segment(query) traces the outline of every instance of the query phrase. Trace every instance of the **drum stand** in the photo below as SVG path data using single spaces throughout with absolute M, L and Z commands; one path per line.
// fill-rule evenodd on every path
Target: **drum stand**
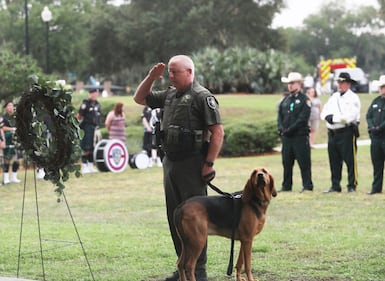
M 36 178 L 36 166 L 34 163 L 34 186 L 35 194 L 36 212 L 38 231 L 40 251 L 41 264 L 43 281 L 45 281 L 45 273 L 42 242 L 40 223 L 39 209 L 37 189 Z M 90 273 L 92 280 L 95 281 L 93 273 L 82 242 L 77 228 L 74 219 L 70 210 L 69 205 L 63 189 L 62 194 L 67 207 L 68 212 L 75 230 L 79 242 L 64 241 L 60 241 L 56 240 L 55 242 L 63 242 L 69 244 L 75 244 L 79 243 L 80 245 Z M 20 230 L 19 242 L 18 259 L 17 274 L 17 278 L 19 278 L 20 268 L 22 239 L 24 219 L 25 201 L 26 187 L 28 164 L 25 170 L 24 185 L 22 204 L 22 208 Z M 60 202 L 60 198 L 58 198 L 57 201 Z

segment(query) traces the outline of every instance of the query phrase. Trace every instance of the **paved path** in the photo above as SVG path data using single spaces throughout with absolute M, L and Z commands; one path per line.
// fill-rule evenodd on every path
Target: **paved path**
M 362 140 L 357 140 L 357 145 L 360 146 L 366 146 L 370 145 L 371 142 L 370 139 L 366 139 Z M 327 143 L 323 143 L 321 144 L 316 144 L 313 146 L 317 149 L 323 149 L 327 148 Z M 281 146 L 274 148 L 274 151 L 276 151 L 280 152 L 281 150 Z
M 33 281 L 35 280 L 23 279 L 9 277 L 0 277 L 0 281 Z

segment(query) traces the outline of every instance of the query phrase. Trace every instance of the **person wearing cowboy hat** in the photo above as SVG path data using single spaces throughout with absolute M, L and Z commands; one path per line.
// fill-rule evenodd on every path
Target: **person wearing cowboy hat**
M 372 184 L 371 189 L 368 193 L 370 195 L 382 193 L 383 178 L 383 174 L 385 158 L 385 112 L 385 75 L 382 75 L 379 80 L 379 95 L 373 100 L 368 109 L 366 116 L 371 143 L 370 148 L 371 157 L 373 168 L 373 180 Z
M 356 140 L 358 136 L 358 126 L 360 119 L 360 115 L 361 103 L 359 97 L 350 88 L 353 83 L 356 83 L 347 72 L 341 72 L 337 80 L 337 91 L 330 96 L 321 113 L 321 119 L 325 120 L 328 131 L 328 152 L 332 186 L 324 193 L 341 192 L 341 178 L 343 161 L 347 164 L 348 182 L 347 186 L 348 192 L 356 192 L 357 183 L 357 158 L 356 160 L 357 145 Z
M 285 96 L 279 105 L 277 122 L 282 144 L 282 151 L 283 177 L 281 192 L 288 191 L 292 191 L 292 182 L 294 161 L 297 160 L 301 173 L 303 187 L 301 193 L 306 190 L 313 191 L 313 185 L 311 171 L 311 163 L 309 137 L 309 119 L 311 107 L 311 101 L 302 91 L 302 84 L 303 80 L 301 74 L 297 72 L 292 72 L 286 77 L 282 77 L 281 80 L 283 83 L 287 83 L 289 94 Z

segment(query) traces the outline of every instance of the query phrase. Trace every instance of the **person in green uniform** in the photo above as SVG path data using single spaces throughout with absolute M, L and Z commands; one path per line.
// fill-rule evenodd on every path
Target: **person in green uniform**
M 19 169 L 20 165 L 20 161 L 18 160 L 22 158 L 21 152 L 16 148 L 15 138 L 14 136 L 16 129 L 13 124 L 14 116 L 14 103 L 10 101 L 7 101 L 4 106 L 6 112 L 3 116 L 3 124 L 4 124 L 3 128 L 6 144 L 6 146 L 3 151 L 4 158 L 3 171 L 3 184 L 15 183 L 19 183 L 22 181 L 17 178 L 17 173 Z M 11 175 L 8 173 L 11 168 Z
M 345 72 L 341 72 L 337 81 L 337 91 L 331 95 L 321 111 L 321 119 L 326 121 L 326 125 L 328 129 L 328 152 L 332 186 L 324 193 L 341 192 L 341 188 L 342 166 L 345 161 L 348 173 L 348 181 L 347 188 L 348 192 L 356 192 L 357 183 L 357 161 L 356 157 L 357 153 L 357 145 L 356 141 L 358 136 L 358 125 L 360 121 L 360 114 L 361 104 L 358 95 L 350 89 L 352 84 L 357 82 L 351 78 L 349 73 Z
M 309 139 L 309 118 L 311 110 L 311 102 L 307 96 L 302 91 L 302 75 L 297 72 L 292 72 L 286 77 L 282 77 L 281 80 L 283 83 L 287 83 L 289 94 L 285 96 L 279 105 L 277 122 L 280 136 L 281 136 L 282 146 L 283 179 L 281 192 L 286 191 L 292 191 L 293 179 L 292 181 L 294 161 L 297 160 L 301 174 L 303 187 L 301 193 L 306 190 L 313 191 L 313 185 L 311 171 L 311 159 Z
M 162 143 L 162 148 L 165 154 L 163 159 L 164 185 L 168 222 L 176 253 L 179 258 L 181 251 L 181 244 L 174 225 L 173 216 L 174 210 L 180 203 L 193 196 L 207 196 L 207 183 L 216 175 L 213 166 L 222 146 L 224 133 L 217 100 L 208 90 L 200 85 L 194 78 L 194 64 L 190 57 L 183 55 L 178 55 L 171 58 L 168 63 L 168 72 L 171 82 L 171 86 L 164 90 L 156 91 L 152 89 L 154 82 L 162 78 L 166 66 L 163 62 L 155 64 L 144 79 L 139 85 L 134 95 L 135 102 L 142 105 L 147 105 L 153 108 L 163 108 L 163 115 L 161 123 Z M 206 246 L 197 262 L 195 274 L 197 281 L 207 281 L 206 264 Z M 165 281 L 176 281 L 180 278 L 176 270 L 171 276 L 167 277 Z
M 371 143 L 370 149 L 373 168 L 373 180 L 372 184 L 371 189 L 367 194 L 372 195 L 378 193 L 382 193 L 383 178 L 383 174 L 385 157 L 385 75 L 382 75 L 379 80 L 379 95 L 372 102 L 367 111 L 366 118 L 368 126 L 368 130 L 370 135 Z

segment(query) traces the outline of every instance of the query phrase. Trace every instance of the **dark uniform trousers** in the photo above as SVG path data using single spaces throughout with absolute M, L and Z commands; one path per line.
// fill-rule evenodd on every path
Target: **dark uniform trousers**
M 204 161 L 203 154 L 197 153 L 183 160 L 172 161 L 166 155 L 163 160 L 164 179 L 164 183 L 167 211 L 167 216 L 171 234 L 175 249 L 178 257 L 181 255 L 181 244 L 178 236 L 176 230 L 173 217 L 175 209 L 180 203 L 193 196 L 207 196 L 207 186 L 201 178 L 202 165 Z M 202 253 L 197 262 L 196 272 L 205 270 L 205 266 L 207 259 L 206 251 L 207 249 L 207 243 Z
M 284 171 L 284 177 L 282 185 L 283 190 L 292 190 L 292 182 L 293 168 L 295 159 L 297 159 L 298 164 L 300 168 L 302 180 L 303 188 L 311 190 L 313 188 L 313 184 L 311 178 L 311 163 L 309 139 L 308 134 L 304 135 L 294 136 L 290 137 L 282 136 L 282 160 Z
M 84 124 L 83 127 L 84 132 L 84 136 L 81 141 L 80 144 L 81 148 L 85 151 L 89 151 L 94 149 L 94 138 L 96 126 L 94 125 L 88 124 Z
M 385 156 L 385 140 L 384 136 L 372 136 L 371 139 L 371 156 L 373 168 L 373 176 L 372 191 L 375 192 L 382 192 L 383 175 Z
M 328 130 L 328 149 L 329 161 L 331 173 L 332 188 L 336 190 L 341 190 L 341 184 L 340 184 L 342 172 L 342 167 L 344 161 L 347 166 L 348 178 L 348 182 L 347 189 L 353 188 L 355 191 L 357 184 L 357 169 L 356 154 L 357 150 L 356 137 L 351 127 L 340 129 L 334 130 Z

